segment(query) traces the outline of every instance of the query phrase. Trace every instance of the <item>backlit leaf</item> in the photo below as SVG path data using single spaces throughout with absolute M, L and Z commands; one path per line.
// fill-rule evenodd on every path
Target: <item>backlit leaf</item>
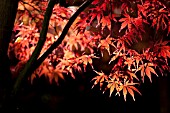
M 126 87 L 123 87 L 123 93 L 125 102 L 126 101 L 127 91 Z

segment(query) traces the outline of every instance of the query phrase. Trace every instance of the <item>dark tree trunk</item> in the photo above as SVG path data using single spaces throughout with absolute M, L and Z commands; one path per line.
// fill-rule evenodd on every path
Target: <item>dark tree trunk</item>
M 9 62 L 10 64 L 7 53 L 10 40 L 11 34 L 12 34 L 12 30 L 13 28 L 16 15 L 18 4 L 18 0 L 0 0 L 0 110 L 2 106 L 2 105 L 4 101 L 3 101 L 6 97 L 8 89 L 10 89 L 11 80 L 10 82 L 10 80 L 11 76 Z

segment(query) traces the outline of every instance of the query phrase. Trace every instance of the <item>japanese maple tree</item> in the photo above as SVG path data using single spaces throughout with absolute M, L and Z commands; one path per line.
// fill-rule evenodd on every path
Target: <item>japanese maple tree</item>
M 148 78 L 152 83 L 152 76 L 162 76 L 167 74 L 165 73 L 170 71 L 170 69 L 168 62 L 170 55 L 169 37 L 170 35 L 170 2 L 165 0 L 91 0 L 86 0 L 92 3 L 77 17 L 69 28 L 66 28 L 70 20 L 79 9 L 79 6 L 62 7 L 60 4 L 55 4 L 52 12 L 45 41 L 38 57 L 35 68 L 32 73 L 28 78 L 31 82 L 35 77 L 44 75 L 49 78 L 50 83 L 54 80 L 58 84 L 60 79 L 64 79 L 66 74 L 75 79 L 75 72 L 82 73 L 86 71 L 88 64 L 96 74 L 92 81 L 95 84 L 91 87 L 99 86 L 103 93 L 109 91 L 110 97 L 114 92 L 117 96 L 123 94 L 125 102 L 127 94 L 130 94 L 135 101 L 134 93 L 136 92 L 141 95 L 141 94 L 137 87 Z M 17 15 L 13 31 L 15 32 L 15 36 L 11 40 L 8 52 L 9 57 L 18 61 L 11 64 L 11 71 L 14 77 L 17 77 L 30 58 L 39 42 L 41 36 L 40 32 L 43 28 L 42 25 L 49 1 L 47 0 L 21 0 L 19 3 Z M 63 40 L 61 38 L 65 29 L 69 29 Z M 99 66 L 94 62 L 101 60 Z M 66 2 L 74 2 L 74 0 L 66 0 Z

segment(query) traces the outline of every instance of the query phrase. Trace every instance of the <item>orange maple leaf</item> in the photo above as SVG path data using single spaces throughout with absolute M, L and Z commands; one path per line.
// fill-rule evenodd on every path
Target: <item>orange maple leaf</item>
M 119 21 L 119 22 L 123 22 L 121 25 L 121 27 L 119 31 L 120 33 L 121 31 L 121 30 L 125 28 L 127 25 L 129 30 L 131 29 L 131 25 L 133 24 L 131 24 L 133 20 L 133 18 L 132 18 L 126 13 L 124 14 L 125 18 L 121 18 Z
M 138 72 L 140 69 L 141 73 L 141 76 L 144 83 L 144 78 L 145 74 L 149 79 L 151 83 L 152 82 L 151 73 L 152 73 L 158 76 L 158 75 L 155 71 L 153 67 L 155 65 L 152 63 L 145 63 L 141 65 L 140 66 L 137 70 Z

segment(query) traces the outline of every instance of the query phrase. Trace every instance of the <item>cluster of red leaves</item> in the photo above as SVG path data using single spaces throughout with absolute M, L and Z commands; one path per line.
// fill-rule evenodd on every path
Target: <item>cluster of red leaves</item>
M 105 92 L 109 89 L 111 96 L 114 91 L 119 96 L 122 92 L 125 100 L 128 93 L 134 98 L 134 90 L 140 94 L 141 94 L 136 87 L 142 81 L 143 83 L 146 75 L 152 83 L 152 74 L 158 76 L 158 71 L 163 75 L 165 71 L 169 71 L 168 60 L 170 57 L 170 48 L 168 38 L 170 31 L 170 22 L 169 18 L 170 14 L 170 10 L 165 1 L 157 0 L 152 1 L 146 0 L 123 0 L 119 1 L 107 0 L 94 0 L 92 4 L 78 17 L 71 27 L 67 35 L 61 44 L 50 54 L 36 71 L 32 74 L 31 79 L 32 80 L 37 76 L 48 76 L 51 83 L 54 79 L 58 83 L 59 78 L 65 79 L 63 73 L 71 75 L 75 79 L 74 71 L 82 72 L 86 71 L 86 67 L 89 63 L 96 74 L 96 76 L 91 80 L 95 82 L 93 86 L 99 85 L 101 90 Z M 35 48 L 39 38 L 43 17 L 47 4 L 46 0 L 40 2 L 39 0 L 24 0 L 19 3 L 18 12 L 15 24 L 14 31 L 17 31 L 16 38 L 11 41 L 9 49 L 9 53 L 14 52 L 15 57 L 20 61 L 10 69 L 16 71 L 21 67 L 21 63 L 26 63 Z M 71 8 L 60 7 L 57 3 L 53 9 L 53 13 L 51 18 L 48 32 L 46 42 L 42 49 L 41 54 L 55 41 L 56 41 L 62 32 L 63 28 L 66 24 L 71 16 L 77 9 L 77 7 Z M 107 51 L 108 63 L 112 67 L 107 75 L 104 70 L 98 70 L 93 63 L 96 58 L 99 60 L 107 56 L 103 55 L 104 51 Z M 101 56 L 96 56 L 96 49 L 100 51 Z M 114 24 L 118 24 L 118 28 L 115 28 Z M 114 29 L 119 29 L 116 31 L 112 30 Z M 165 34 L 161 34 L 162 31 Z M 112 34 L 117 34 L 116 36 Z
M 116 94 L 120 94 L 121 90 L 123 93 L 125 101 L 126 99 L 127 92 L 134 98 L 134 91 L 140 93 L 134 86 L 142 81 L 143 82 L 146 75 L 152 83 L 151 75 L 154 74 L 158 77 L 158 71 L 163 75 L 165 71 L 169 71 L 170 69 L 167 61 L 170 57 L 170 49 L 169 42 L 167 38 L 165 38 L 169 36 L 169 18 L 170 14 L 169 9 L 164 3 L 158 0 L 154 1 L 141 1 L 143 0 L 122 1 L 120 4 L 115 1 L 109 0 L 99 1 L 101 0 L 95 0 L 89 10 L 83 14 L 82 18 L 77 25 L 77 29 L 83 32 L 88 28 L 86 26 L 94 27 L 97 29 L 89 29 L 92 33 L 94 38 L 96 36 L 99 38 L 97 48 L 99 48 L 102 54 L 103 49 L 107 50 L 110 56 L 109 63 L 114 62 L 113 67 L 108 75 L 102 71 L 104 70 L 94 71 L 99 75 L 93 78 L 94 86 L 98 84 L 103 92 L 110 88 L 110 96 L 113 92 L 115 88 Z M 112 22 L 120 24 L 118 36 L 114 37 L 112 32 L 113 32 Z M 108 35 L 102 35 L 107 33 L 108 31 Z M 165 34 L 160 34 L 161 31 Z M 153 36 L 143 35 L 148 34 Z M 102 37 L 98 37 L 99 34 Z M 134 46 L 139 45 L 136 47 Z

